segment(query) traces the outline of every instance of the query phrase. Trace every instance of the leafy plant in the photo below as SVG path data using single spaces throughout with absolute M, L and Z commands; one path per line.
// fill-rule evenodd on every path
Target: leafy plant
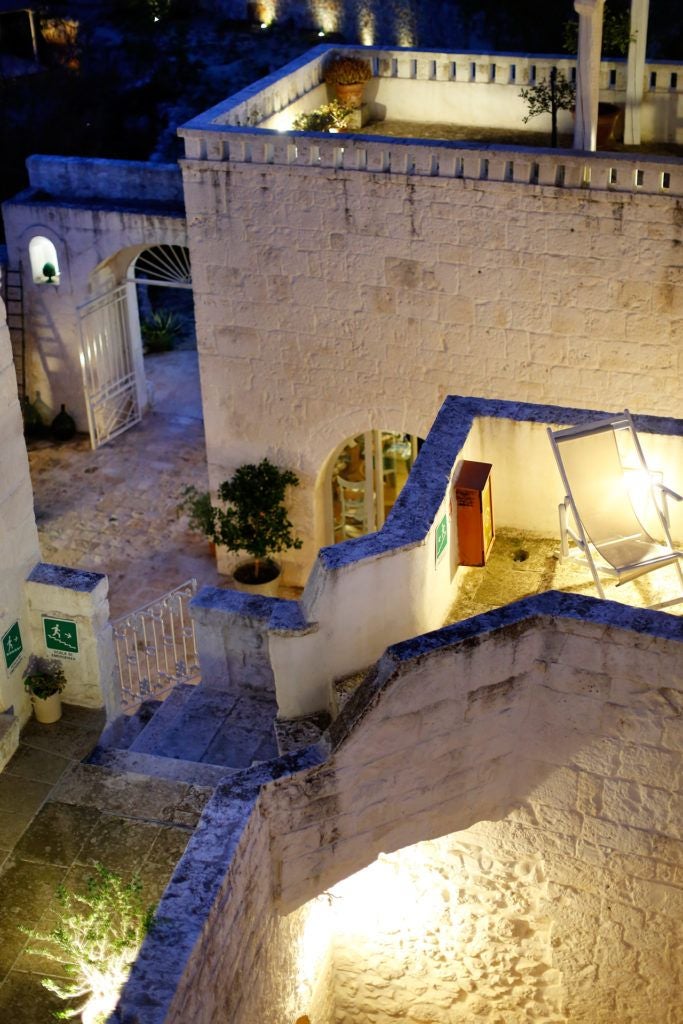
M 630 29 L 630 9 L 624 9 L 614 12 L 608 9 L 608 5 L 604 4 L 604 11 L 602 37 L 602 56 L 626 56 L 630 43 L 636 40 Z M 576 55 L 578 48 L 578 21 L 573 18 L 565 22 L 563 30 L 563 46 L 566 52 Z
M 50 262 L 46 262 L 42 268 L 42 273 L 44 277 L 48 279 L 48 283 L 52 283 L 53 278 L 56 276 L 56 269 L 54 264 Z
M 215 510 L 208 491 L 198 491 L 193 485 L 187 485 L 182 492 L 182 499 L 177 508 L 178 514 L 188 514 L 190 530 L 205 534 L 210 540 L 215 529 Z
M 530 87 L 521 89 L 519 96 L 528 104 L 528 114 L 522 119 L 525 124 L 532 118 L 545 113 L 551 113 L 551 142 L 553 147 L 557 146 L 557 110 L 573 110 L 575 106 L 575 85 L 566 79 L 566 77 L 553 66 L 550 73 L 549 82 L 544 79 Z
M 44 933 L 22 929 L 35 944 L 26 951 L 62 965 L 72 980 L 64 982 L 49 978 L 43 979 L 42 985 L 63 999 L 82 999 L 80 1005 L 55 1012 L 56 1019 L 69 1019 L 79 1016 L 95 1024 L 102 1024 L 113 1010 L 144 938 L 152 925 L 153 908 L 145 906 L 142 896 L 142 884 L 137 876 L 127 883 L 118 875 L 97 864 L 96 875 L 88 880 L 85 896 L 70 892 L 62 885 L 56 892 L 61 909 L 58 922 L 50 932 Z
M 67 682 L 61 662 L 55 658 L 50 659 L 32 654 L 23 675 L 25 690 L 40 699 L 46 699 L 63 691 L 66 686 Z
M 359 84 L 369 80 L 373 76 L 368 62 L 362 58 L 351 56 L 335 56 L 324 66 L 324 80 L 329 84 L 341 84 L 346 85 Z
M 144 321 L 141 325 L 141 333 L 143 341 L 148 352 L 157 353 L 171 350 L 178 338 L 182 333 L 182 323 L 176 314 L 168 310 L 159 310 L 148 320 Z
M 281 470 L 264 458 L 259 464 L 247 464 L 237 469 L 231 479 L 223 482 L 218 489 L 218 497 L 226 507 L 212 505 L 208 494 L 191 487 L 186 487 L 180 508 L 190 513 L 190 524 L 202 530 L 209 539 L 233 552 L 244 551 L 254 559 L 253 582 L 263 582 L 268 573 L 270 556 L 291 548 L 300 549 L 303 541 L 293 535 L 293 525 L 288 517 L 284 502 L 287 487 L 299 485 L 298 477 L 291 470 Z
M 330 104 L 325 104 L 310 112 L 300 114 L 294 119 L 293 126 L 294 130 L 302 130 L 328 132 L 332 130 L 341 131 L 346 127 L 348 119 L 353 112 L 353 108 L 344 105 L 334 99 Z

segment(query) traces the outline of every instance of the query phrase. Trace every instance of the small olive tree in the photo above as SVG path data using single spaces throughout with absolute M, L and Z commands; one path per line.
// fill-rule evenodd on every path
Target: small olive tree
M 521 89 L 519 96 L 528 104 L 528 114 L 522 119 L 525 124 L 532 118 L 544 113 L 551 113 L 551 143 L 553 147 L 557 147 L 557 110 L 573 110 L 575 106 L 575 85 L 566 79 L 562 72 L 553 67 L 550 72 L 549 81 L 544 79 L 530 87 Z
M 193 487 L 186 487 L 180 509 L 190 514 L 190 526 L 199 527 L 211 541 L 236 553 L 244 551 L 255 560 L 249 583 L 262 583 L 273 577 L 270 571 L 270 556 L 292 548 L 299 549 L 304 542 L 293 535 L 293 527 L 284 504 L 286 488 L 300 484 L 297 475 L 289 470 L 281 470 L 264 458 L 259 464 L 246 464 L 237 469 L 231 479 L 223 482 L 218 489 L 218 497 L 225 507 L 213 505 L 207 492 L 199 492 Z

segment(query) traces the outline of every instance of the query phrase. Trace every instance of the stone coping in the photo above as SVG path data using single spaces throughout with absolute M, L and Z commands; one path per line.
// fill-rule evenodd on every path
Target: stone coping
M 308 620 L 305 609 L 314 599 L 321 580 L 314 581 L 316 570 L 340 572 L 368 559 L 374 559 L 416 546 L 424 542 L 445 499 L 451 474 L 476 418 L 500 419 L 556 426 L 570 426 L 616 414 L 600 410 L 593 410 L 462 396 L 450 396 L 444 401 L 406 483 L 381 530 L 358 538 L 354 538 L 320 549 L 310 579 L 309 595 L 299 601 L 249 595 L 235 590 L 207 587 L 201 589 L 189 606 L 195 614 L 202 611 L 232 614 L 262 622 L 269 631 L 283 635 L 316 631 L 318 624 Z M 633 415 L 636 429 L 644 433 L 683 437 L 683 420 L 645 415 Z
M 201 955 L 200 944 L 213 914 L 220 914 L 221 899 L 229 884 L 229 872 L 234 854 L 258 799 L 260 788 L 284 777 L 320 767 L 351 734 L 404 665 L 454 647 L 471 644 L 496 633 L 513 631 L 529 626 L 541 619 L 550 624 L 564 620 L 592 624 L 675 642 L 683 642 L 683 620 L 662 612 L 635 609 L 602 599 L 551 591 L 389 647 L 318 744 L 239 772 L 215 789 L 165 892 L 157 912 L 157 922 L 144 943 L 118 1007 L 107 1024 L 133 1024 L 144 1019 L 145 1024 L 163 1024 L 172 1003 L 176 989 L 193 955 Z
M 558 426 L 570 426 L 613 415 L 609 412 L 500 400 L 451 396 L 445 399 L 406 483 L 381 530 L 375 533 L 320 549 L 318 560 L 327 569 L 339 569 L 371 557 L 377 557 L 395 549 L 419 544 L 425 539 L 444 500 L 450 474 L 476 418 L 504 419 Z M 646 433 L 683 436 L 683 421 L 649 416 L 633 416 L 636 428 Z
M 27 582 L 47 585 L 80 592 L 93 592 L 101 582 L 108 578 L 104 574 L 41 562 L 36 565 L 27 578 Z

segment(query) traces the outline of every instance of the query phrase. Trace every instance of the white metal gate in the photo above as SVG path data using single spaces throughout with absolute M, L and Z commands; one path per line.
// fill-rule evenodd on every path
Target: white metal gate
M 191 683 L 199 680 L 199 666 L 195 640 L 194 624 L 189 613 L 189 603 L 197 589 L 197 579 L 190 579 L 153 602 L 112 623 L 117 661 L 122 711 L 129 712 L 147 699 L 164 697 L 178 683 Z
M 79 307 L 81 334 L 81 362 L 92 447 L 97 448 L 139 422 L 141 417 L 135 370 L 132 354 L 127 299 L 127 285 L 122 285 L 103 295 L 90 300 Z

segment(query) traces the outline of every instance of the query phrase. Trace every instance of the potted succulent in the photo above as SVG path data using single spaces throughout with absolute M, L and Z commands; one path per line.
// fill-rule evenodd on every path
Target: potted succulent
M 153 313 L 152 317 L 141 324 L 141 333 L 146 352 L 152 354 L 164 352 L 172 350 L 176 341 L 182 333 L 182 325 L 177 315 L 171 311 L 163 309 Z
M 250 592 L 276 596 L 280 566 L 271 556 L 293 548 L 302 548 L 302 540 L 295 537 L 284 503 L 286 489 L 299 483 L 298 477 L 291 470 L 281 470 L 265 459 L 258 464 L 247 464 L 238 468 L 230 480 L 224 481 L 217 490 L 222 506 L 213 505 L 207 492 L 199 492 L 193 487 L 186 487 L 179 508 L 190 515 L 190 525 L 203 531 L 211 541 L 235 553 L 246 552 L 251 558 L 234 569 L 233 576 L 239 588 Z
M 359 57 L 346 55 L 338 55 L 329 59 L 324 68 L 324 78 L 325 82 L 334 86 L 336 97 L 339 102 L 345 106 L 355 109 L 360 108 L 362 101 L 364 84 L 372 77 L 370 65 L 366 60 Z
M 25 690 L 30 693 L 36 719 L 43 724 L 50 724 L 59 720 L 62 714 L 60 694 L 64 689 L 67 682 L 61 662 L 57 658 L 50 659 L 32 654 L 23 675 Z

